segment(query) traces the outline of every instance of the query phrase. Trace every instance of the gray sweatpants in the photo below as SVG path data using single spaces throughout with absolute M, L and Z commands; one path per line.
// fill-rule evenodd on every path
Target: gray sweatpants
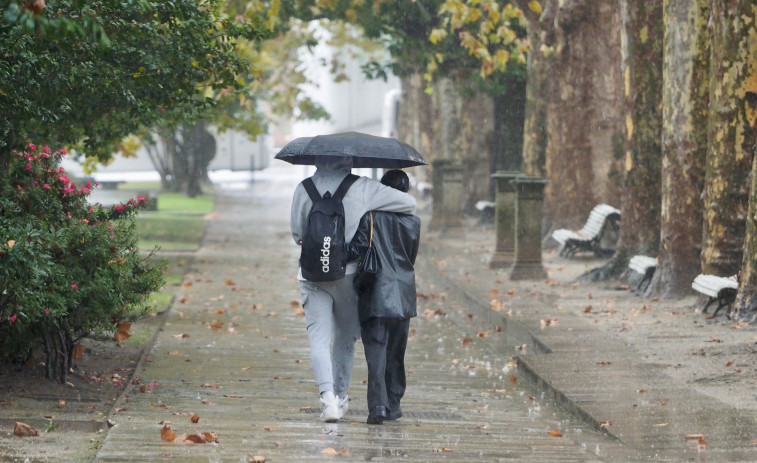
M 321 282 L 299 281 L 299 287 L 301 292 L 311 353 L 311 359 L 315 380 L 320 393 L 331 391 L 343 398 L 349 386 L 354 360 L 355 342 L 360 338 L 360 326 L 357 307 L 357 295 L 352 285 L 353 275 L 348 275 L 341 279 L 331 282 Z

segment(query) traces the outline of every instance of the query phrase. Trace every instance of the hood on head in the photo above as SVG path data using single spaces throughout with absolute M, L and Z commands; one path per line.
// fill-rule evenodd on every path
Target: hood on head
M 352 168 L 352 158 L 349 156 L 320 156 L 316 158 L 315 165 L 319 170 L 334 172 L 344 172 L 349 173 Z

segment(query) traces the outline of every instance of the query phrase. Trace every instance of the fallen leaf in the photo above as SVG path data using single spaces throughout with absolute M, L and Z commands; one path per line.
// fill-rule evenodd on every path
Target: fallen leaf
M 21 422 L 15 422 L 14 431 L 14 435 L 21 437 L 27 437 L 38 436 L 39 434 L 37 430 L 25 423 Z
M 462 345 L 465 346 L 467 346 L 472 343 L 472 338 L 468 337 L 465 337 L 462 341 Z
M 217 383 L 205 383 L 201 386 L 203 387 L 212 388 L 220 388 L 221 386 Z
M 252 458 L 248 460 L 248 463 L 266 463 L 266 461 L 265 457 L 261 456 L 253 456 Z
M 584 312 L 585 313 L 591 313 L 592 309 L 593 309 L 591 305 L 589 305 L 585 307 Z
M 488 332 L 482 331 L 483 332 L 478 332 L 477 335 L 480 338 L 484 338 L 488 337 Z
M 145 393 L 147 390 L 147 386 L 145 384 L 141 384 L 139 390 L 141 393 Z
M 233 279 L 228 278 L 225 280 L 225 284 L 229 286 L 233 286 L 237 284 L 232 280 Z
M 726 367 L 730 367 L 733 366 L 733 362 L 731 361 L 730 361 L 726 363 Z
M 195 424 L 199 422 L 200 417 L 193 412 L 190 412 L 189 414 L 189 418 L 191 422 Z
M 215 331 L 217 331 L 223 326 L 223 322 L 213 320 L 215 321 L 207 326 Z
M 174 338 L 181 339 L 190 337 L 190 335 L 185 333 L 179 333 L 181 334 L 177 334 L 173 335 Z
M 610 420 L 602 420 L 604 421 L 599 421 L 600 428 L 606 428 L 612 425 L 612 421 Z
M 182 304 L 186 304 L 188 302 L 188 298 L 185 296 L 183 296 L 179 298 L 179 302 Z
M 86 350 L 85 346 L 84 346 L 80 344 L 75 344 L 73 349 L 72 356 L 74 360 L 77 360 L 82 357 Z
M 563 436 L 561 432 L 557 429 L 553 429 L 548 432 L 548 434 L 549 436 L 554 437 L 561 437 Z
M 515 374 L 511 374 L 510 377 L 510 381 L 512 384 L 516 384 L 517 382 L 517 376 Z
M 171 442 L 175 440 L 176 436 L 175 432 L 174 432 L 168 424 L 164 424 L 164 425 L 160 432 L 161 438 L 161 440 Z

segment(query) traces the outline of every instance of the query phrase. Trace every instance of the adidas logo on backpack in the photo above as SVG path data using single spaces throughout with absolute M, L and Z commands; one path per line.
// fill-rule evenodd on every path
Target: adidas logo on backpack
M 352 184 L 359 178 L 355 174 L 349 174 L 341 183 L 333 195 L 327 192 L 322 198 L 310 177 L 302 182 L 313 203 L 307 219 L 302 239 L 300 262 L 303 277 L 310 281 L 321 282 L 338 280 L 344 276 L 349 254 L 344 234 L 345 226 L 344 208 L 342 202 L 343 197 Z

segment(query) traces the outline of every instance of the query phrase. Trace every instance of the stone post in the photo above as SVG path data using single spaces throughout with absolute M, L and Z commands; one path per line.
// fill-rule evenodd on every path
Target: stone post
M 496 234 L 495 251 L 490 262 L 489 267 L 493 269 L 510 267 L 515 262 L 515 227 L 516 217 L 515 213 L 516 199 L 516 195 L 515 186 L 512 182 L 516 177 L 523 174 L 517 171 L 504 171 L 500 170 L 490 176 L 496 181 L 495 212 L 495 220 Z
M 462 208 L 464 192 L 463 185 L 463 171 L 462 164 L 458 161 L 450 161 L 442 166 L 443 173 L 442 198 L 442 213 L 443 219 L 441 232 L 443 236 L 454 237 L 460 237 L 464 235 L 462 216 Z
M 444 159 L 442 159 L 431 161 L 432 169 L 432 216 L 429 225 L 429 231 L 438 231 L 442 229 L 443 221 L 443 175 L 444 173 L 443 166 L 451 161 Z
M 515 258 L 515 262 L 511 270 L 510 280 L 547 279 L 547 273 L 542 264 L 542 251 L 541 247 L 542 237 L 542 220 L 545 180 L 538 177 L 519 176 L 512 181 L 516 191 Z
M 432 231 L 439 231 L 446 236 L 463 236 L 462 212 L 463 190 L 462 166 L 460 162 L 448 159 L 432 161 L 433 171 L 433 205 L 431 222 L 428 228 Z

